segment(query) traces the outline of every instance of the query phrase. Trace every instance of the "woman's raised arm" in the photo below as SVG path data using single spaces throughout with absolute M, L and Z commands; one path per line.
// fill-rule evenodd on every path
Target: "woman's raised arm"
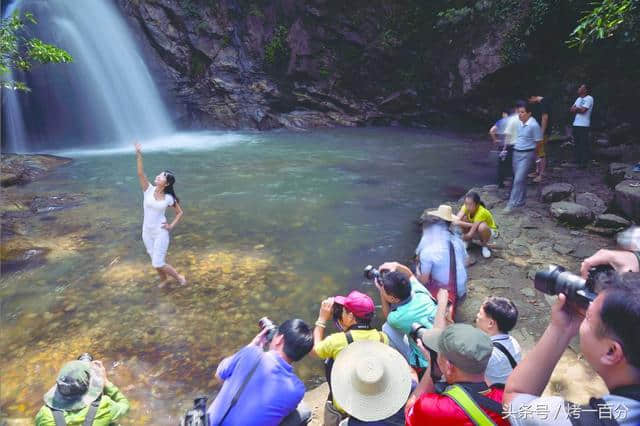
M 144 173 L 141 148 L 142 150 L 141 144 L 137 143 L 135 145 L 136 156 L 137 168 L 137 173 L 141 187 L 143 192 L 147 190 L 149 186 L 149 181 Z

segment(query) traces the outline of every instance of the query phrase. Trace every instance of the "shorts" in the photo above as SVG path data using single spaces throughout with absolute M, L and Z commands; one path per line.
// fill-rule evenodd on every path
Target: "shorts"
M 546 157 L 545 146 L 548 141 L 549 137 L 548 135 L 544 135 L 543 140 L 538 142 L 536 146 L 536 155 L 538 158 L 542 158 Z
M 161 228 L 143 228 L 142 237 L 146 250 L 150 257 L 154 268 L 162 268 L 165 264 L 165 259 L 170 240 L 168 230 Z

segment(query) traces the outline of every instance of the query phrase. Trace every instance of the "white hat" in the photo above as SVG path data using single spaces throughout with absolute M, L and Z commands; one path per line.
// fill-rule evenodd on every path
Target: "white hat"
M 355 342 L 347 346 L 337 357 L 332 368 L 331 379 L 331 385 L 333 397 L 337 404 L 341 407 L 351 416 L 363 421 L 376 421 L 385 419 L 397 413 L 407 402 L 411 389 L 411 381 L 410 368 L 404 357 L 397 351 L 385 344 L 375 341 L 364 340 Z
M 448 222 L 453 222 L 454 218 L 453 214 L 453 210 L 451 206 L 447 205 L 440 205 L 437 210 L 433 211 L 428 211 L 427 214 L 433 216 L 437 217 L 444 220 Z

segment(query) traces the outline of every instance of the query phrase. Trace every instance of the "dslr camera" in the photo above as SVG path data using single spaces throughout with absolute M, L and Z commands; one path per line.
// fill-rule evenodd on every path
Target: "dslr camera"
M 278 328 L 269 318 L 265 316 L 258 321 L 258 325 L 261 331 L 267 329 L 267 331 L 264 337 L 264 349 L 266 350 L 274 336 L 276 335 Z
M 206 411 L 207 407 L 207 397 L 199 397 L 194 399 L 193 408 L 187 411 L 181 421 L 180 426 L 208 426 L 208 420 Z
M 76 359 L 82 361 L 92 362 L 94 359 L 91 354 L 87 353 L 83 353 Z
M 546 269 L 536 272 L 534 280 L 534 284 L 535 288 L 543 293 L 551 295 L 555 295 L 562 293 L 566 295 L 567 299 L 584 308 L 588 307 L 589 303 L 593 301 L 597 296 L 595 284 L 601 280 L 606 279 L 610 279 L 616 275 L 614 269 L 609 265 L 598 265 L 590 269 L 586 280 L 580 276 L 565 270 L 562 266 L 554 265 L 549 265 Z
M 364 269 L 363 273 L 365 278 L 372 281 L 377 279 L 378 280 L 379 280 L 389 271 L 385 270 L 380 271 L 376 268 L 375 268 L 371 265 L 367 265 Z

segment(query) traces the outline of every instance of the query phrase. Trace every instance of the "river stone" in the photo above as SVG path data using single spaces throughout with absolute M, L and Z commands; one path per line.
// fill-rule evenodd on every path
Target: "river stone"
M 612 214 L 600 214 L 596 219 L 595 226 L 605 228 L 615 228 L 613 229 L 626 228 L 631 226 L 631 222 L 619 216 Z
M 530 297 L 535 297 L 535 291 L 534 289 L 529 287 L 524 287 L 526 288 L 521 289 L 521 293 L 525 296 Z
M 608 183 L 612 186 L 614 186 L 624 180 L 627 168 L 628 170 L 631 166 L 629 164 L 621 163 L 614 162 L 609 164 L 607 179 Z
M 609 133 L 608 138 L 611 145 L 618 145 L 630 142 L 634 135 L 633 126 L 629 123 L 625 122 L 620 124 L 612 129 Z
M 624 157 L 626 153 L 628 153 L 630 149 L 630 145 L 619 145 L 617 146 L 613 146 L 602 148 L 596 149 L 596 156 L 608 160 L 616 160 L 620 159 Z
M 565 246 L 560 244 L 554 244 L 553 249 L 556 252 L 563 255 L 567 255 L 571 253 L 574 249 L 570 247 Z
M 594 214 L 591 210 L 584 206 L 576 203 L 564 201 L 551 203 L 550 210 L 551 214 L 559 221 L 574 226 L 584 226 L 592 222 L 594 218 Z
M 604 213 L 607 209 L 606 203 L 600 198 L 596 195 L 592 193 L 587 192 L 576 195 L 576 203 L 584 206 L 590 209 L 595 215 L 599 215 Z
M 573 199 L 575 190 L 574 186 L 568 183 L 555 183 L 545 186 L 541 191 L 541 195 L 542 201 L 547 203 L 551 203 L 568 199 Z
M 640 221 L 640 182 L 631 180 L 624 180 L 615 186 L 615 196 L 614 201 L 618 208 L 629 218 L 636 221 Z

